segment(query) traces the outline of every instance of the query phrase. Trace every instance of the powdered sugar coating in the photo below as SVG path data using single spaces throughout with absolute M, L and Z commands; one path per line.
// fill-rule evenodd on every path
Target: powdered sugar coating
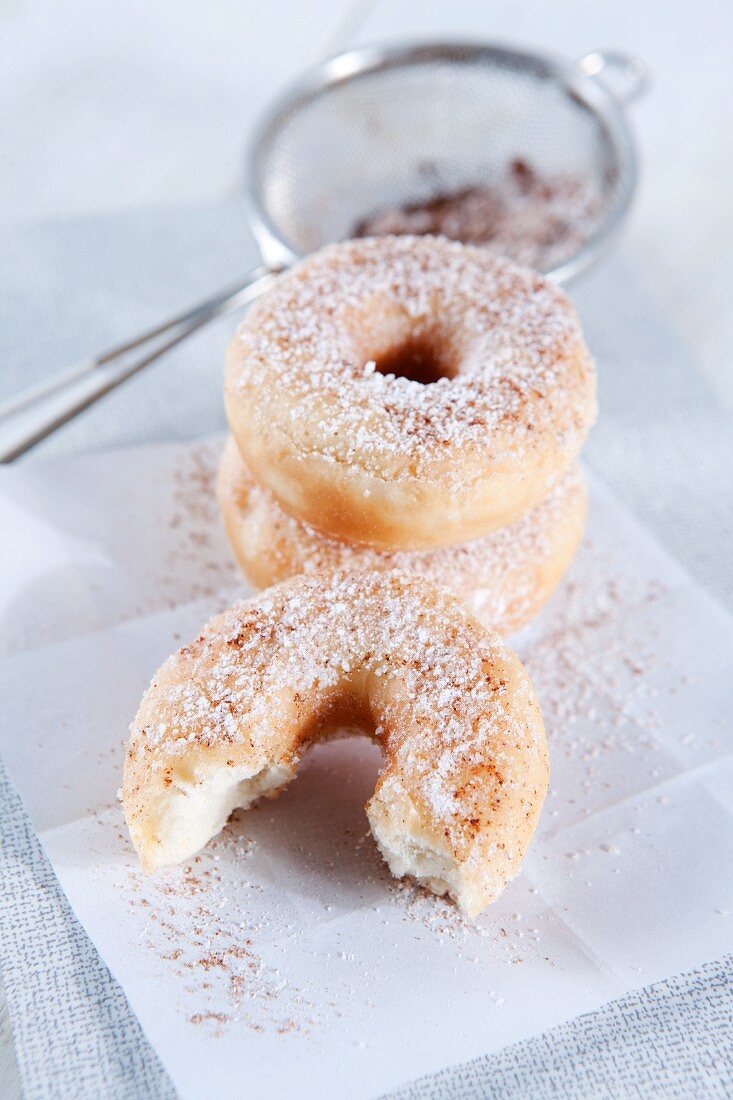
M 432 870 L 424 879 L 436 888 L 449 889 L 471 913 L 486 905 L 517 871 L 535 826 L 547 784 L 546 748 L 541 716 L 528 678 L 519 661 L 496 635 L 479 626 L 455 596 L 399 571 L 295 578 L 215 618 L 195 641 L 164 663 L 142 703 L 132 728 L 123 792 L 127 822 L 142 857 L 152 866 L 165 862 L 166 829 L 178 844 L 181 814 L 190 813 L 207 785 L 220 784 L 230 771 L 236 804 L 249 805 L 248 778 L 277 772 L 280 786 L 292 776 L 300 754 L 315 738 L 338 729 L 372 730 L 385 750 L 386 766 L 367 809 L 374 832 L 396 874 L 409 852 L 436 853 L 449 865 L 438 880 Z M 216 813 L 206 840 L 224 824 Z
M 594 373 L 574 309 L 562 291 L 537 274 L 485 249 L 437 238 L 407 236 L 367 239 L 330 246 L 293 268 L 250 312 L 230 347 L 226 389 L 228 416 L 243 455 L 287 511 L 336 536 L 355 539 L 359 508 L 373 525 L 360 542 L 411 544 L 378 529 L 382 522 L 400 524 L 399 512 L 409 506 L 415 547 L 456 541 L 455 524 L 469 538 L 506 523 L 542 497 L 549 482 L 570 467 L 595 413 Z M 428 385 L 378 369 L 405 341 L 418 344 L 439 363 L 444 376 Z M 441 512 L 444 533 L 420 533 L 422 496 L 429 496 L 432 513 Z M 465 500 L 473 518 L 455 515 Z M 383 485 L 393 490 L 393 499 L 384 499 Z M 481 530 L 463 531 L 473 521 Z
M 573 557 L 583 531 L 586 508 L 585 481 L 578 466 L 565 476 L 538 506 L 515 523 L 469 543 L 423 551 L 387 550 L 350 544 L 332 539 L 283 511 L 269 491 L 257 483 L 241 458 L 231 436 L 223 452 L 217 483 L 217 494 L 232 548 L 247 578 L 257 587 L 267 587 L 299 573 L 311 574 L 341 569 L 402 569 L 453 589 L 481 621 L 504 635 L 527 624 L 551 595 Z
M 523 395 L 536 390 L 548 397 L 559 377 L 559 363 L 574 348 L 580 336 L 577 318 L 564 294 L 539 276 L 476 247 L 408 236 L 341 244 L 323 250 L 291 272 L 246 319 L 238 336 L 247 350 L 245 387 L 284 386 L 300 400 L 290 413 L 294 423 L 321 412 L 321 401 L 328 402 L 329 422 L 319 425 L 323 452 L 341 460 L 356 462 L 367 450 L 375 466 L 384 454 L 402 454 L 413 462 L 415 477 L 423 474 L 430 450 L 449 444 L 477 443 L 517 415 Z M 403 377 L 386 376 L 375 369 L 375 357 L 365 345 L 360 316 L 382 295 L 388 310 L 397 309 L 415 334 L 438 323 L 451 328 L 461 354 L 456 376 L 425 386 Z M 379 413 L 378 425 L 373 425 L 370 414 Z

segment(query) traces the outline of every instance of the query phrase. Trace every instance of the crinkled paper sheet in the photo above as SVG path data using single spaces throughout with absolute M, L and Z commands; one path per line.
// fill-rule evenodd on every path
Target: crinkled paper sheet
M 73 908 L 116 977 L 182 1097 L 291 1096 L 295 1082 L 302 1097 L 377 1095 L 413 1078 L 502 1047 L 632 990 L 719 956 L 733 946 L 733 771 L 729 735 L 733 698 L 733 627 L 729 618 L 689 581 L 596 481 L 587 538 L 567 580 L 534 626 L 515 639 L 544 705 L 554 774 L 540 828 L 521 875 L 473 927 L 462 920 L 448 902 L 391 880 L 368 833 L 363 807 L 373 787 L 380 757 L 368 740 L 331 743 L 313 751 L 282 798 L 236 815 L 220 838 L 187 865 L 146 879 L 137 869 L 116 798 L 128 723 L 157 664 L 242 590 L 218 526 L 211 486 L 215 444 L 140 449 L 3 472 L 0 482 L 2 652 L 0 680 L 4 711 L 0 750 Z

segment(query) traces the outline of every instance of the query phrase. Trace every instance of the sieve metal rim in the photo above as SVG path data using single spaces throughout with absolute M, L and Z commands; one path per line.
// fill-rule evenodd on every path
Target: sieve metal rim
M 609 248 L 627 217 L 638 183 L 638 154 L 626 117 L 623 103 L 599 77 L 599 71 L 583 67 L 584 58 L 575 62 L 553 54 L 530 51 L 495 42 L 427 40 L 420 42 L 399 42 L 370 44 L 334 55 L 305 73 L 266 109 L 247 145 L 244 179 L 245 197 L 249 206 L 250 224 L 264 259 L 273 267 L 288 266 L 303 256 L 280 233 L 268 214 L 262 186 L 268 144 L 287 117 L 330 88 L 362 76 L 408 65 L 442 59 L 459 63 L 490 61 L 510 67 L 532 69 L 545 78 L 557 80 L 589 110 L 600 117 L 607 131 L 619 170 L 613 205 L 592 236 L 568 259 L 546 274 L 561 284 L 570 282 L 596 262 Z M 603 51 L 597 51 L 588 56 L 604 58 Z M 623 56 L 615 53 L 608 56 L 616 62 Z M 642 64 L 629 57 L 628 62 L 638 67 Z

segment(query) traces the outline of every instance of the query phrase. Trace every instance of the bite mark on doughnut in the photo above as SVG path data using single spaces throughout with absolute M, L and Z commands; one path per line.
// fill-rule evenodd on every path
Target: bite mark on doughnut
M 400 571 L 300 576 L 213 619 L 196 641 L 165 662 L 150 686 L 132 726 L 122 789 L 127 824 L 144 869 L 151 870 L 188 859 L 223 827 L 232 810 L 278 792 L 294 777 L 301 755 L 321 737 L 360 730 L 374 737 L 383 749 L 385 764 L 366 810 L 375 839 L 394 875 L 415 877 L 437 893 L 447 892 L 473 917 L 502 891 L 518 870 L 536 825 L 548 782 L 547 752 L 541 715 L 524 668 L 498 636 L 479 626 L 456 596 Z

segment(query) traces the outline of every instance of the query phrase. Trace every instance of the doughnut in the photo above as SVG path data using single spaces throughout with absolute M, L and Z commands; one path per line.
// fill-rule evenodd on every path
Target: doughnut
M 297 576 L 215 617 L 195 640 L 166 661 L 155 676 L 133 722 L 126 757 L 122 793 L 126 822 L 145 871 L 187 860 L 221 829 L 235 807 L 249 807 L 258 796 L 276 794 L 294 776 L 300 756 L 318 737 L 366 731 L 383 747 L 384 765 L 365 811 L 377 843 L 395 877 L 410 875 L 437 893 L 449 893 L 468 916 L 479 914 L 517 873 L 535 829 L 548 784 L 548 756 L 542 717 L 528 676 L 518 658 L 497 635 L 481 626 L 453 593 L 397 570 Z
M 487 249 L 438 238 L 401 236 L 363 239 L 328 246 L 293 268 L 252 308 L 230 344 L 227 355 L 225 401 L 229 423 L 245 461 L 257 479 L 269 488 L 285 511 L 336 539 L 389 548 L 420 549 L 469 541 L 511 523 L 536 504 L 573 464 L 595 415 L 595 373 L 574 308 L 558 286 Z
M 270 492 L 258 484 L 243 461 L 231 436 L 224 448 L 217 480 L 217 495 L 231 546 L 242 571 L 254 588 L 265 588 L 297 574 L 350 569 L 401 569 L 455 590 L 479 621 L 505 635 L 518 630 L 531 621 L 556 588 L 574 556 L 584 528 L 587 496 L 583 474 L 576 464 L 543 501 L 514 524 L 466 544 L 419 551 L 391 551 L 334 540 L 284 512 Z

